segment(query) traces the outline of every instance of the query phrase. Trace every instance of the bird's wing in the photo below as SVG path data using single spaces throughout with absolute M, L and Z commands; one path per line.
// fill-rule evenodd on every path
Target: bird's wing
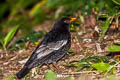
M 51 42 L 47 44 L 42 44 L 38 46 L 40 47 L 37 47 L 29 59 L 24 66 L 28 66 L 29 64 L 29 68 L 30 68 L 37 65 L 36 62 L 41 59 L 42 59 L 46 56 L 57 50 L 58 50 L 63 47 L 63 46 L 67 44 L 67 40 L 58 40 L 60 41 L 52 42 Z M 39 62 L 38 63 L 39 65 Z M 34 64 L 35 64 L 35 65 L 34 66 Z
M 37 59 L 41 58 L 56 50 L 58 50 L 62 47 L 67 44 L 67 40 L 59 40 L 61 41 L 52 42 L 45 45 L 42 45 L 38 47 L 35 53 L 37 54 Z
M 38 46 L 40 47 L 37 47 L 29 59 L 26 63 L 25 66 L 26 66 L 40 59 L 42 59 L 42 58 L 56 50 L 58 50 L 62 47 L 67 44 L 67 40 L 58 40 L 60 41 L 52 42 L 51 42 L 47 44 L 42 44 Z

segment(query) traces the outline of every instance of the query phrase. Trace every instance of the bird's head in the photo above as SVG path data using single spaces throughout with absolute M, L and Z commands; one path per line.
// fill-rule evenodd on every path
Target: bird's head
M 73 17 L 75 18 L 72 18 L 64 17 L 60 19 L 56 22 L 64 25 L 69 25 L 69 24 L 77 19 L 78 18 Z
M 64 29 L 69 29 L 70 24 L 78 18 L 74 18 L 62 17 L 62 18 L 57 20 L 55 26 L 53 27 L 57 28 L 61 29 L 59 28 Z

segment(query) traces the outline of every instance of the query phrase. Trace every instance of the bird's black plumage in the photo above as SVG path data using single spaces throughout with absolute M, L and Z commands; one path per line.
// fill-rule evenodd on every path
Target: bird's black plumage
M 53 27 L 50 32 L 48 32 L 42 41 L 33 52 L 31 56 L 24 66 L 17 74 L 17 76 L 20 80 L 22 78 L 27 74 L 28 74 L 30 70 L 34 67 L 38 66 L 39 64 L 43 65 L 41 64 L 49 64 L 53 63 L 53 64 L 57 62 L 59 60 L 66 54 L 68 49 L 70 48 L 71 40 L 69 28 L 70 24 L 70 18 L 64 18 L 66 17 L 62 18 L 56 21 L 55 25 Z

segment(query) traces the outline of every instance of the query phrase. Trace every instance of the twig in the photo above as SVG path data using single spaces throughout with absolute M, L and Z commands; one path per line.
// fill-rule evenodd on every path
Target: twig
M 83 71 L 81 72 L 76 72 L 66 73 L 56 74 L 59 75 L 75 75 L 87 73 L 94 73 L 99 71 Z M 45 74 L 41 74 L 39 75 L 43 75 Z
M 60 74 L 67 75 L 74 75 L 86 73 L 93 73 L 98 71 L 83 71 L 81 72 L 76 72 L 66 73 L 62 73 Z

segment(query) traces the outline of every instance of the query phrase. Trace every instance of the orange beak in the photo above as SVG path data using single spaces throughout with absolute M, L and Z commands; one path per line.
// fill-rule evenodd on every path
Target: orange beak
M 78 18 L 73 17 L 75 18 L 71 18 L 70 22 L 72 22 L 76 20 Z

